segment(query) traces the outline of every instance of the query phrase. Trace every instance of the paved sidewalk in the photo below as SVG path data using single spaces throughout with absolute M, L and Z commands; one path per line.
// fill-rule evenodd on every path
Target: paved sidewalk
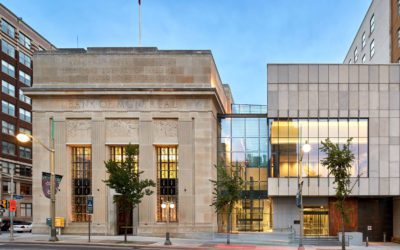
M 69 235 L 61 235 L 57 243 L 48 242 L 49 235 L 22 233 L 16 233 L 14 236 L 14 242 L 31 244 L 38 243 L 78 245 L 88 245 L 119 246 L 134 246 L 154 248 L 169 248 L 169 246 L 164 246 L 165 237 L 128 236 L 128 244 L 123 243 L 124 236 L 92 236 L 89 244 L 87 236 Z M 225 239 L 220 238 L 213 240 L 185 239 L 179 238 L 171 238 L 172 243 L 174 248 L 189 249 L 227 249 L 266 250 L 293 250 L 298 248 L 294 245 L 280 246 L 274 246 L 255 244 L 248 244 L 239 242 L 233 239 L 231 245 L 225 245 Z M 400 244 L 388 243 L 371 243 L 369 247 L 361 246 L 351 246 L 345 249 L 354 250 L 400 250 Z M 315 250 L 319 249 L 324 250 L 340 250 L 340 247 L 305 246 L 305 250 Z M 9 233 L 3 233 L 0 236 L 0 242 L 10 242 Z

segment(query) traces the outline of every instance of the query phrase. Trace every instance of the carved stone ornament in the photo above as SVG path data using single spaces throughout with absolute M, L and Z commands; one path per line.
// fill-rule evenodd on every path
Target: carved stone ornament
M 91 138 L 91 121 L 88 119 L 68 119 L 67 122 L 67 129 L 68 141 L 81 142 L 79 141 L 85 142 Z
M 106 122 L 106 126 L 107 136 L 114 137 L 135 137 L 135 139 L 138 135 L 138 120 L 136 119 L 108 119 Z
M 177 120 L 173 119 L 162 119 L 158 120 L 154 120 L 154 125 L 155 133 L 156 137 L 160 138 L 167 137 L 177 137 L 177 124 L 178 126 Z

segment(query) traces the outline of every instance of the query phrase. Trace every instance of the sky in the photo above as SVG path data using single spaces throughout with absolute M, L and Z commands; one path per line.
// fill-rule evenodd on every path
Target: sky
M 266 105 L 267 87 L 267 75 L 266 64 L 271 63 L 342 63 L 354 37 L 372 0 L 220 0 L 142 0 L 142 46 L 157 47 L 161 49 L 185 50 L 190 49 L 211 49 L 222 81 L 231 85 L 235 103 L 242 104 L 259 104 Z M 138 0 L 0 0 L 8 8 L 51 42 L 58 48 L 95 47 L 115 47 L 138 46 Z

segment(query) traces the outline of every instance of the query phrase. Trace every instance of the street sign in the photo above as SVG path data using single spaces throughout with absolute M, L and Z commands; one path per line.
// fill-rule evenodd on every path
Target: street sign
M 10 200 L 9 204 L 10 204 L 9 210 L 11 211 L 9 212 L 16 212 L 16 200 Z
M 87 196 L 87 213 L 89 214 L 93 214 L 93 196 Z
M 23 196 L 21 195 L 14 195 L 13 198 L 17 200 L 23 199 Z

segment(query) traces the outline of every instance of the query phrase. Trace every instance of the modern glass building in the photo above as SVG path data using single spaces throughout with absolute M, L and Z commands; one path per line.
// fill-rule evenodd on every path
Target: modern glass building
M 268 195 L 268 177 L 283 178 L 298 178 L 301 172 L 304 177 L 314 178 L 316 181 L 320 178 L 329 178 L 329 171 L 319 162 L 327 156 L 320 150 L 322 141 L 328 138 L 334 143 L 344 144 L 351 138 L 351 149 L 355 156 L 351 171 L 351 176 L 357 178 L 368 177 L 368 119 L 322 118 L 314 119 L 268 118 L 266 113 L 256 113 L 251 110 L 266 111 L 266 106 L 262 107 L 255 105 L 232 105 L 233 114 L 220 116 L 219 143 L 218 151 L 219 161 L 224 163 L 228 167 L 242 166 L 243 170 L 242 177 L 245 182 L 242 201 L 235 207 L 233 217 L 233 231 L 258 231 L 263 232 L 272 231 L 273 217 L 272 202 Z M 328 207 L 320 206 L 306 206 L 305 211 L 305 220 L 307 225 L 306 235 L 329 235 Z M 312 150 L 304 156 L 300 165 L 301 146 L 307 143 L 310 144 Z M 220 216 L 220 231 L 226 230 L 224 226 L 225 221 L 224 216 Z M 301 164 L 302 172 L 298 169 Z
M 219 141 L 218 150 L 219 161 L 229 167 L 233 167 L 240 166 L 242 170 L 242 177 L 245 183 L 244 184 L 243 198 L 240 203 L 236 205 L 233 215 L 233 230 L 238 231 L 267 231 L 271 230 L 271 202 L 268 198 L 267 185 L 268 171 L 269 173 L 268 162 L 268 134 L 266 113 L 251 114 L 252 109 L 258 112 L 265 110 L 265 107 L 259 106 L 244 106 L 234 105 L 232 109 L 241 112 L 223 116 L 220 117 Z M 219 227 L 220 231 L 225 230 L 226 216 L 219 216 Z

